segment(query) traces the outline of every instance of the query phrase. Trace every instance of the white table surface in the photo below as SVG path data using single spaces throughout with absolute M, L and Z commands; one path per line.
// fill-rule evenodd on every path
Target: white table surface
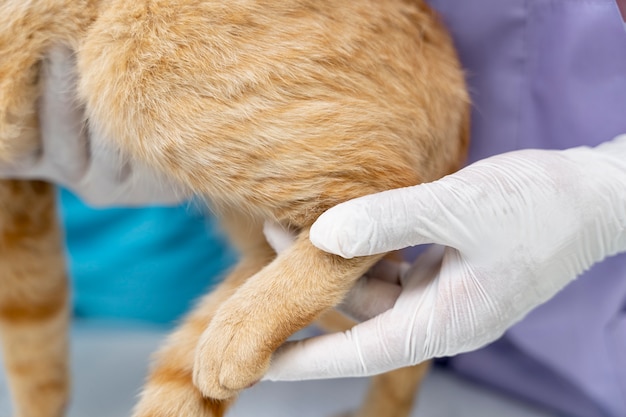
M 83 322 L 74 325 L 72 337 L 73 397 L 68 417 L 128 417 L 145 375 L 150 355 L 166 334 L 162 329 L 145 326 Z M 367 387 L 367 379 L 344 379 L 340 380 L 279 383 L 263 382 L 244 392 L 227 416 L 234 417 L 329 417 L 358 405 Z M 475 385 L 443 369 L 434 369 L 427 377 L 420 392 L 419 406 L 412 412 L 412 417 L 554 417 L 554 415 Z M 11 417 L 9 399 L 5 380 L 0 372 L 0 417 Z

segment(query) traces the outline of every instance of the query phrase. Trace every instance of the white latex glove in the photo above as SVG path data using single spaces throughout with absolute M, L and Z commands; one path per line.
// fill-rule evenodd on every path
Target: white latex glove
M 152 204 L 174 204 L 184 200 L 190 196 L 161 176 L 146 168 L 128 162 L 116 151 L 107 147 L 104 140 L 91 134 L 84 119 L 84 111 L 75 101 L 76 90 L 75 61 L 71 50 L 61 47 L 57 47 L 49 51 L 42 68 L 43 88 L 42 95 L 39 101 L 39 113 L 41 136 L 40 147 L 28 155 L 24 155 L 12 165 L 0 165 L 0 178 L 25 179 L 37 179 L 46 180 L 65 187 L 77 194 L 87 203 L 94 206 L 132 206 Z
M 393 250 L 420 244 L 436 243 L 401 277 L 396 297 L 378 304 L 394 306 L 386 311 L 374 311 L 365 304 L 360 309 L 371 310 L 362 315 L 381 313 L 348 331 L 285 344 L 276 353 L 265 380 L 294 380 L 371 375 L 418 363 L 431 358 L 452 355 L 476 349 L 496 339 L 532 309 L 550 298 L 593 264 L 611 255 L 626 251 L 626 139 L 625 135 L 595 148 L 575 148 L 564 151 L 525 150 L 500 155 L 477 162 L 458 172 L 435 182 L 363 197 L 337 206 L 322 215 L 312 227 L 311 240 L 319 248 L 348 258 Z M 352 309 L 372 296 L 369 285 L 361 283 L 350 295 Z M 380 296 L 393 295 L 394 291 L 386 291 Z

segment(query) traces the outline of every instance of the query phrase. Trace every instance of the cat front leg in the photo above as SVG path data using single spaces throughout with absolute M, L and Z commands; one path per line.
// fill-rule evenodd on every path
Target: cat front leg
M 12 398 L 15 417 L 63 417 L 69 394 L 68 337 L 69 315 L 69 295 L 62 241 L 55 209 L 55 191 L 50 184 L 34 181 L 17 181 L 1 180 L 0 185 L 0 338 L 4 363 Z
M 272 260 L 275 255 L 273 251 L 265 241 L 259 225 L 251 225 L 240 218 L 223 221 L 222 224 L 229 223 L 226 227 L 233 242 L 242 252 L 241 260 L 233 270 L 219 286 L 198 303 L 194 310 L 168 339 L 155 357 L 152 369 L 144 387 L 140 400 L 135 409 L 132 417 L 221 417 L 232 402 L 232 398 L 224 401 L 205 397 L 194 385 L 192 378 L 195 350 L 201 335 L 208 326 L 219 306 L 235 293 L 238 287 Z
M 311 323 L 322 312 L 339 303 L 354 282 L 383 255 L 348 259 L 326 253 L 314 247 L 309 241 L 308 230 L 303 230 L 292 247 L 283 252 L 270 264 L 243 284 L 219 309 L 208 327 L 204 332 L 197 347 L 193 372 L 195 384 L 206 397 L 224 399 L 232 397 L 240 390 L 257 382 L 267 369 L 271 355 L 289 336 Z

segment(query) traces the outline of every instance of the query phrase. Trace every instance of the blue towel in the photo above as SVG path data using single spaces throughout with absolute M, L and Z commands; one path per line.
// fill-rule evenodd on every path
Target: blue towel
M 74 312 L 76 317 L 85 318 L 137 320 L 161 324 L 171 324 L 190 308 L 195 300 L 210 289 L 236 260 L 236 255 L 219 231 L 214 219 L 196 204 L 189 203 L 176 207 L 152 207 L 133 209 L 94 209 L 87 206 L 68 191 L 60 190 L 60 215 L 65 226 L 69 272 L 73 284 Z

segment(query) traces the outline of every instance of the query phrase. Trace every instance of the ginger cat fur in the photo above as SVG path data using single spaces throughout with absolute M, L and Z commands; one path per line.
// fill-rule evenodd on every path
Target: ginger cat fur
M 207 198 L 241 256 L 238 264 L 217 289 L 203 298 L 158 353 L 133 417 L 221 417 L 238 392 L 261 379 L 273 352 L 285 339 L 340 302 L 353 283 L 383 255 L 346 259 L 319 251 L 308 241 L 308 228 L 323 211 L 350 198 L 436 179 L 459 168 L 468 146 L 469 101 L 462 72 L 449 37 L 435 14 L 421 0 L 281 1 L 245 0 L 0 0 L 0 163 L 8 163 L 40 147 L 37 108 L 47 54 L 53 48 L 68 48 L 76 58 L 76 104 L 85 107 L 88 128 L 128 158 L 174 179 L 198 195 Z M 68 396 L 67 353 L 68 299 L 59 228 L 55 220 L 53 187 L 40 182 L 0 180 L 0 328 L 4 358 L 17 417 L 62 417 Z M 294 246 L 277 256 L 264 239 L 261 224 L 270 219 L 299 232 Z M 371 416 L 388 417 L 409 413 L 392 407 Z M 417 386 L 424 367 L 409 370 Z

